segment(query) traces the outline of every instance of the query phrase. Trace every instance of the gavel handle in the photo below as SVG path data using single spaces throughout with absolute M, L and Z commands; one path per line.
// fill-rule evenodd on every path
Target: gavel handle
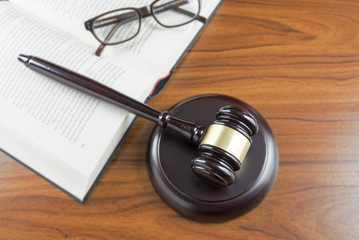
M 91 79 L 50 62 L 36 57 L 20 54 L 17 59 L 29 68 L 35 71 L 74 88 L 88 94 L 123 108 L 136 115 L 157 123 L 162 128 L 168 128 L 182 135 L 187 139 L 195 143 L 198 143 L 204 134 L 205 128 L 199 125 L 173 117 L 169 112 L 161 112 L 149 106 L 127 96 Z

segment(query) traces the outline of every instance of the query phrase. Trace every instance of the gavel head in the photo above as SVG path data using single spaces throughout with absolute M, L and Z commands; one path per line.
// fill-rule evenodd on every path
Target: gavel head
M 210 125 L 200 142 L 199 147 L 199 157 L 192 160 L 192 168 L 194 172 L 209 183 L 216 186 L 228 186 L 234 182 L 235 178 L 234 171 L 239 170 L 244 159 L 251 145 L 252 141 L 251 137 L 258 132 L 258 124 L 255 118 L 248 111 L 241 107 L 235 106 L 226 106 L 219 109 L 216 115 L 216 119 L 212 125 Z

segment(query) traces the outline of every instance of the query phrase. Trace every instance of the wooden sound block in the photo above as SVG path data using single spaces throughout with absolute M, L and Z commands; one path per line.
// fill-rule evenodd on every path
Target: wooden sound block
M 268 124 L 260 114 L 247 104 L 237 99 L 221 95 L 201 95 L 183 101 L 174 106 L 170 111 L 175 117 L 194 122 L 207 127 L 215 120 L 217 110 L 221 107 L 227 105 L 238 105 L 244 107 L 257 119 L 259 126 L 259 131 L 252 139 L 253 141 L 240 170 L 235 172 L 236 176 L 235 182 L 227 187 L 215 187 L 208 184 L 194 174 L 191 168 L 191 160 L 198 155 L 197 146 L 189 142 L 179 135 L 168 130 L 164 130 L 159 127 L 155 127 L 149 144 L 147 164 L 150 178 L 155 189 L 163 200 L 180 214 L 188 218 L 199 221 L 225 221 L 244 214 L 258 205 L 266 196 L 274 183 L 278 169 L 279 157 L 275 139 Z

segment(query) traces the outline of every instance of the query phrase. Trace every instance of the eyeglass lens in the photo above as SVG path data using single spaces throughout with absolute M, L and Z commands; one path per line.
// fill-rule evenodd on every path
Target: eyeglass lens
M 120 43 L 124 41 L 128 40 L 136 36 L 139 30 L 140 26 L 140 16 L 138 12 L 134 10 L 121 9 L 104 15 L 100 17 L 94 21 L 94 31 L 96 35 L 103 43 L 107 44 L 111 44 Z
M 196 18 L 199 13 L 199 0 L 162 0 L 155 3 L 153 7 L 153 13 L 156 19 L 163 25 L 168 27 L 172 27 L 182 25 L 187 23 L 191 21 Z

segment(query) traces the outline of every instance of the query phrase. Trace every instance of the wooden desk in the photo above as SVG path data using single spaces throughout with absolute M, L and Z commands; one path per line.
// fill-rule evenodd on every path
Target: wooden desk
M 208 224 L 190 221 L 180 216 L 163 202 L 155 192 L 149 180 L 145 163 L 147 142 L 154 124 L 142 120 L 138 121 L 86 203 L 80 204 L 67 195 L 4 154 L 0 154 L 0 239 L 207 239 L 359 239 L 359 1 L 322 0 L 266 1 L 262 0 L 248 1 L 224 0 L 223 4 L 175 72 L 171 80 L 162 92 L 148 104 L 160 109 L 167 109 L 184 98 L 203 93 L 218 93 L 230 95 L 241 99 L 255 107 L 268 121 L 277 139 L 280 156 L 280 165 L 276 183 L 266 199 L 255 209 L 242 217 L 224 223 Z

